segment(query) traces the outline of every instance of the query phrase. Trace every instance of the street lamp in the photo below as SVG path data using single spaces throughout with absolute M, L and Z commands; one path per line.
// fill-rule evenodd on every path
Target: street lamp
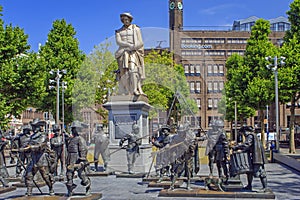
M 275 62 L 272 64 L 270 64 L 266 66 L 267 68 L 272 70 L 274 72 L 275 84 L 275 98 L 276 114 L 276 149 L 279 153 L 279 142 L 280 138 L 279 125 L 279 110 L 278 93 L 278 60 L 277 56 L 271 57 L 269 56 L 265 58 L 268 62 L 269 61 L 273 60 Z M 283 60 L 285 60 L 285 57 L 281 57 L 279 58 L 280 62 L 280 65 L 284 65 L 285 64 Z
M 237 145 L 238 142 L 237 127 L 237 101 L 234 101 L 235 105 L 234 109 L 235 117 L 235 139 Z
M 65 90 L 67 87 L 67 82 L 62 81 L 62 87 L 61 85 L 62 95 L 62 131 L 63 133 L 65 129 L 65 125 L 64 112 L 64 94 Z
M 59 124 L 59 93 L 60 79 L 62 76 L 62 74 L 60 73 L 66 74 L 67 72 L 67 70 L 62 70 L 56 69 L 58 70 L 52 70 L 49 72 L 52 76 L 53 75 L 56 73 L 56 75 L 55 80 L 49 80 L 50 84 L 56 82 L 56 88 L 57 92 L 56 97 L 56 123 Z M 49 88 L 51 89 L 55 87 L 51 86 Z
M 234 132 L 234 139 L 237 145 L 238 141 L 238 137 L 237 126 L 237 101 L 234 101 L 234 125 L 235 123 Z M 231 99 L 233 98 L 229 98 L 229 101 L 233 100 Z
M 58 70 L 51 70 L 49 73 L 52 75 L 56 74 L 55 80 L 49 80 L 50 84 L 56 82 L 57 95 L 56 96 L 56 124 L 60 125 L 59 124 L 59 94 L 60 80 L 62 76 L 62 74 L 60 73 L 66 74 L 67 72 L 68 71 L 64 69 L 62 70 L 56 69 Z M 65 148 L 66 148 L 65 144 L 64 123 L 64 92 L 66 88 L 66 82 L 62 81 L 62 102 L 62 139 L 64 143 L 62 150 L 63 158 L 63 162 L 61 163 L 63 167 L 64 170 L 65 168 L 65 163 L 66 153 Z M 54 88 L 54 86 L 49 86 L 50 89 Z
M 266 125 L 267 139 L 267 150 L 269 150 L 269 107 L 267 104 L 266 109 Z

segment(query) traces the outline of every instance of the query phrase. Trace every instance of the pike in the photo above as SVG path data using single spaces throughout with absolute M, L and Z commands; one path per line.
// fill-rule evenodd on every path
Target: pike
M 20 163 L 24 170 L 26 171 L 26 168 L 24 164 L 21 160 L 19 156 L 20 155 L 16 155 L 17 159 Z M 42 195 L 43 193 L 36 182 L 35 181 L 33 178 L 33 182 L 34 184 L 37 188 Z M 19 152 L 19 150 L 17 149 L 13 149 L 10 151 L 15 152 Z M 25 148 L 21 148 L 23 149 L 26 150 L 24 149 L 28 149 L 31 147 L 27 147 Z
M 183 143 L 185 142 L 183 141 L 182 141 L 178 143 L 173 145 L 167 145 L 161 149 L 157 151 L 153 152 L 152 153 L 149 158 L 153 157 L 162 152 L 169 150 L 171 148 L 176 147 L 182 144 Z
M 146 177 L 147 179 L 149 177 L 152 167 L 156 157 L 156 153 L 153 157 L 149 170 Z M 151 156 L 150 155 L 150 157 L 151 157 Z
M 80 169 L 84 167 L 89 165 L 90 164 L 98 162 L 98 160 L 94 160 L 94 161 L 85 162 L 81 162 L 76 164 L 72 164 L 68 166 L 67 165 L 67 169 L 72 170 L 76 169 Z
M 127 149 L 125 148 L 127 147 L 131 144 L 135 142 L 132 142 L 119 148 L 115 150 L 108 155 L 109 156 L 123 149 Z M 138 140 L 140 140 L 149 136 L 151 135 L 148 135 L 150 134 L 146 135 L 137 139 Z

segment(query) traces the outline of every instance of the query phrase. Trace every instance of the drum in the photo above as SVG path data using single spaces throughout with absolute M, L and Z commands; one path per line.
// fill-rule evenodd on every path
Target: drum
M 235 151 L 237 152 L 233 152 L 230 156 L 230 164 L 229 168 L 230 172 L 230 176 L 233 177 L 240 174 L 251 173 L 253 169 L 249 152 Z

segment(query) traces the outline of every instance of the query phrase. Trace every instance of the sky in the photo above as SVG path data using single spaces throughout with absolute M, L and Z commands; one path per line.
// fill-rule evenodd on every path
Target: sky
M 133 23 L 141 27 L 142 31 L 145 48 L 152 48 L 157 46 L 161 40 L 161 47 L 168 47 L 168 28 L 169 24 L 168 11 L 168 0 L 87 0 L 83 1 L 79 0 L 0 0 L 0 4 L 3 8 L 2 14 L 2 18 L 5 24 L 10 24 L 22 28 L 29 37 L 28 41 L 32 51 L 37 51 L 39 43 L 44 46 L 48 34 L 52 28 L 52 25 L 55 20 L 65 19 L 67 23 L 72 25 L 76 32 L 75 36 L 78 40 L 80 50 L 87 54 L 91 52 L 95 46 L 105 42 L 110 42 L 115 46 L 114 37 L 114 32 L 122 26 L 119 15 L 124 12 L 130 12 L 134 18 Z M 281 16 L 287 17 L 286 12 L 293 0 L 193 0 L 183 0 L 183 24 L 185 30 L 193 29 L 194 30 L 202 26 L 231 26 L 234 20 L 244 19 L 252 16 L 256 16 L 260 18 L 269 19 Z

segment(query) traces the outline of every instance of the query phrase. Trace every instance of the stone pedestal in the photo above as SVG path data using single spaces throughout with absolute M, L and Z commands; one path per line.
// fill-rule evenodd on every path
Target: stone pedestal
M 140 127 L 139 138 L 141 138 L 142 143 L 140 147 L 140 155 L 137 159 L 133 168 L 134 172 L 144 173 L 148 173 L 152 160 L 151 156 L 152 148 L 149 142 L 149 111 L 151 107 L 148 103 L 147 97 L 141 96 L 124 95 L 122 96 L 111 96 L 108 102 L 103 105 L 109 112 L 109 126 L 108 124 L 110 141 L 109 147 L 110 153 L 110 160 L 108 164 L 107 171 L 122 172 L 127 172 L 127 163 L 126 150 L 119 147 L 119 142 L 124 136 L 132 131 L 132 124 L 136 123 Z

